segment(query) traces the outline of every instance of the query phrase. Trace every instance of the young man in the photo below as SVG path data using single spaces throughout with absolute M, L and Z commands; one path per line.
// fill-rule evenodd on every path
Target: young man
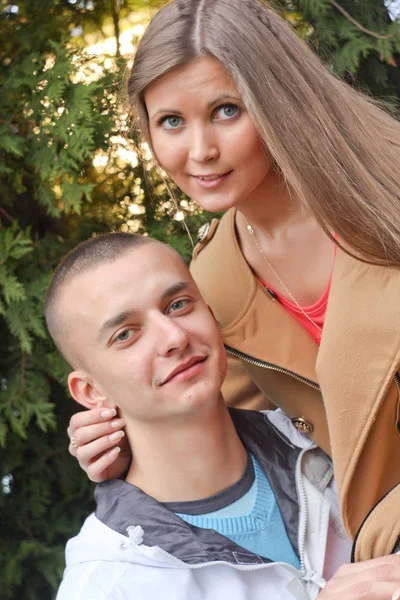
M 132 600 L 233 600 L 298 599 L 315 598 L 340 564 L 350 561 L 350 546 L 339 520 L 330 461 L 279 412 L 227 411 L 220 390 L 226 370 L 226 356 L 217 323 L 199 292 L 182 258 L 167 246 L 145 237 L 126 234 L 108 234 L 91 239 L 74 249 L 58 267 L 47 292 L 46 319 L 50 333 L 73 369 L 67 381 L 73 398 L 85 407 L 117 405 L 126 422 L 126 433 L 133 449 L 133 459 L 124 480 L 110 480 L 96 487 L 97 512 L 87 519 L 79 535 L 67 544 L 67 567 L 57 600 Z M 393 557 L 341 569 L 319 596 L 322 600 L 360 598 L 367 588 L 382 595 L 367 596 L 379 600 L 394 592 L 400 581 L 400 576 L 393 574 L 400 562 Z

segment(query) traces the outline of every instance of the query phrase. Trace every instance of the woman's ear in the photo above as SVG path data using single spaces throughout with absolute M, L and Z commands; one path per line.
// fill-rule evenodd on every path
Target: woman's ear
M 107 397 L 105 395 L 88 374 L 88 373 L 83 370 L 77 370 L 70 373 L 68 377 L 68 386 L 71 394 L 75 401 L 89 409 L 99 406 L 104 406 L 109 404 Z

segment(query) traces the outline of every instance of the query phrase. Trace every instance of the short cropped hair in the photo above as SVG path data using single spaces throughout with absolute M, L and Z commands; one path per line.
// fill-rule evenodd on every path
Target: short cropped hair
M 147 244 L 156 244 L 172 250 L 169 246 L 152 238 L 136 234 L 120 232 L 114 232 L 96 236 L 79 244 L 66 255 L 55 270 L 47 290 L 44 310 L 46 323 L 49 332 L 58 349 L 70 365 L 74 368 L 81 362 L 78 356 L 74 356 L 65 344 L 65 327 L 57 308 L 61 290 L 71 278 L 87 270 L 103 263 L 112 262 L 118 259 L 126 252 Z

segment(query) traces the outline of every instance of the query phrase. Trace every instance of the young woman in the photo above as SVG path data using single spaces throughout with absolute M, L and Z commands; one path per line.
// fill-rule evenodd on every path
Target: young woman
M 258 408 L 270 402 L 286 411 L 297 427 L 331 455 L 334 463 L 343 519 L 349 535 L 356 539 L 353 558 L 360 560 L 396 551 L 400 537 L 400 419 L 398 370 L 400 362 L 400 124 L 370 100 L 333 76 L 282 19 L 258 0 L 175 0 L 160 10 L 146 30 L 137 51 L 128 86 L 129 100 L 145 141 L 149 143 L 160 165 L 186 194 L 210 212 L 227 211 L 220 223 L 215 220 L 204 229 L 193 255 L 192 273 L 221 326 L 228 353 L 235 359 L 225 387 L 227 403 Z M 104 453 L 122 434 L 107 435 L 122 425 L 119 420 L 110 422 L 96 410 L 74 416 L 68 432 L 73 439 L 70 449 L 95 481 L 123 471 L 122 462 L 108 471 L 118 452 Z

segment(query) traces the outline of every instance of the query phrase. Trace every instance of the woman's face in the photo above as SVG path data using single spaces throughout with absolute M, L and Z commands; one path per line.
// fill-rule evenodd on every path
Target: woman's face
M 246 110 L 233 80 L 215 58 L 205 57 L 196 60 L 168 74 L 149 88 L 145 95 L 145 101 L 149 117 L 150 136 L 154 152 L 161 166 L 184 192 L 203 208 L 212 212 L 224 211 L 233 206 L 239 208 L 243 203 L 263 197 L 263 190 L 271 165 L 254 125 Z

